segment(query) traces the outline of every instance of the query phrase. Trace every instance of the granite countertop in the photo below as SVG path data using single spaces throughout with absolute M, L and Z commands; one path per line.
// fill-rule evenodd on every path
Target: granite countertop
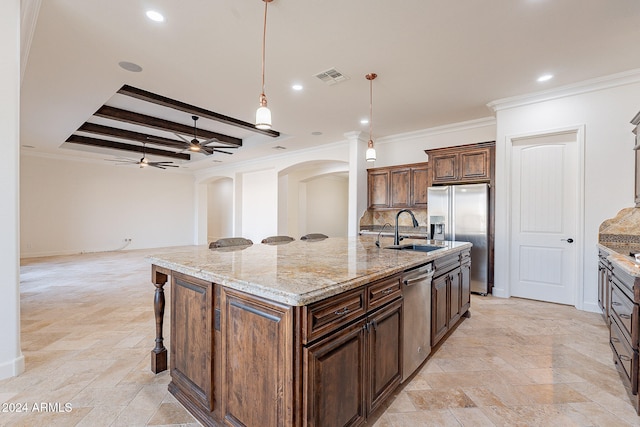
M 294 306 L 306 305 L 422 264 L 440 257 L 472 246 L 469 242 L 433 241 L 406 239 L 401 243 L 435 244 L 443 248 L 430 252 L 402 251 L 375 247 L 375 235 L 342 238 L 331 238 L 315 241 L 296 241 L 278 245 L 255 244 L 247 247 L 210 249 L 206 246 L 194 246 L 185 251 L 153 255 L 147 258 L 152 264 L 208 281 L 215 282 L 231 288 Z M 390 246 L 392 242 L 382 242 L 384 246 Z
M 640 277 L 640 266 L 630 254 L 633 253 L 640 253 L 640 247 L 626 245 L 604 244 L 598 243 L 596 247 L 608 253 L 608 259 L 612 262 L 614 262 L 627 273 L 634 277 Z
M 421 239 L 425 239 L 429 237 L 429 234 L 426 227 L 399 226 L 399 235 L 409 237 Z M 364 226 L 359 230 L 360 235 L 376 235 L 380 234 L 382 236 L 395 236 L 394 227 L 385 227 L 376 225 L 374 226 Z

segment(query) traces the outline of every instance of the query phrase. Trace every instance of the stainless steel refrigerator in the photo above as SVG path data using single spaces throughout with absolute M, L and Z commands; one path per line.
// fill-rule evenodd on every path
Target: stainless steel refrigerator
M 440 230 L 444 232 L 431 238 L 441 238 L 448 240 L 472 242 L 473 246 L 471 250 L 471 292 L 487 295 L 488 291 L 488 272 L 489 252 L 488 248 L 489 232 L 489 184 L 467 184 L 461 185 L 430 187 L 428 191 L 428 203 L 427 207 L 430 226 L 428 230 Z

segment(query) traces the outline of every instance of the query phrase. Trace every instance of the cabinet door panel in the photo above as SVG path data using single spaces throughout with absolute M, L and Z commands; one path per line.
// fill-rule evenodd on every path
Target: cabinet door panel
M 444 154 L 442 155 L 434 155 L 430 160 L 432 163 L 432 179 L 433 183 L 438 183 L 458 180 L 457 167 L 457 154 Z
M 461 270 L 462 269 L 458 268 L 449 273 L 450 300 L 449 307 L 449 325 L 454 325 L 459 319 L 461 315 Z
M 331 427 L 355 425 L 365 422 L 365 368 L 364 364 L 365 350 L 365 337 L 364 322 L 360 321 L 320 341 L 304 350 L 305 380 L 305 408 L 307 425 L 311 427 Z
M 490 179 L 489 149 L 483 149 L 478 151 L 464 152 L 460 153 L 460 178 L 463 180 Z
M 380 171 L 378 172 L 370 172 L 368 176 L 368 201 L 369 208 L 387 208 L 390 206 L 389 191 L 390 186 L 389 173 L 388 171 Z
M 211 347 L 213 330 L 212 308 L 213 304 L 213 285 L 194 278 L 175 273 L 172 275 L 171 298 L 172 319 L 181 319 L 181 322 L 172 322 L 171 327 L 170 366 L 173 383 L 184 393 L 193 397 L 207 411 L 214 410 L 214 397 L 211 385 L 214 374 L 213 369 L 213 356 Z
M 417 208 L 427 208 L 427 190 L 429 186 L 429 169 L 425 167 L 426 168 L 411 168 L 411 206 Z
M 402 169 L 400 170 L 392 170 L 390 173 L 391 187 L 390 191 L 391 203 L 391 207 L 396 208 L 405 208 L 410 206 L 410 169 Z
M 460 310 L 461 314 L 466 312 L 470 306 L 470 271 L 471 267 L 470 262 L 466 262 L 461 265 L 460 277 L 461 285 L 461 308 Z
M 227 423 L 232 425 L 261 426 L 274 426 L 291 425 L 293 399 L 292 382 L 293 360 L 292 314 L 290 307 L 224 288 L 222 295 L 224 314 L 222 324 L 223 335 L 224 373 L 223 383 L 225 388 L 225 396 L 222 404 L 224 417 Z
M 369 318 L 369 332 L 368 336 L 370 364 L 369 389 L 369 414 L 381 404 L 400 382 L 401 376 L 401 360 L 400 353 L 402 334 L 402 300 L 398 300 Z
M 447 291 L 448 275 L 445 274 L 433 280 L 432 285 L 432 334 L 431 338 L 432 346 L 435 346 L 442 337 L 446 334 L 448 327 L 448 322 L 449 316 L 447 304 Z

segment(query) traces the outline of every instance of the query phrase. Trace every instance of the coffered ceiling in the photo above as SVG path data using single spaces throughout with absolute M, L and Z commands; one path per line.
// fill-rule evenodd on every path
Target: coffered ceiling
M 122 87 L 131 87 L 243 122 L 252 123 L 259 99 L 263 10 L 262 0 L 112 0 L 108 1 L 48 0 L 41 2 L 21 88 L 21 142 L 25 150 L 47 154 L 101 159 L 125 154 L 116 143 L 141 147 L 143 142 L 112 135 L 99 137 L 114 143 L 112 147 L 82 144 L 68 140 L 73 135 L 96 139 L 95 127 L 107 126 L 181 143 L 176 133 L 190 140 L 188 129 L 193 128 L 192 114 L 199 116 L 198 128 L 219 134 L 243 141 L 232 155 L 217 152 L 211 155 L 189 154 L 189 159 L 175 159 L 181 166 L 192 169 L 267 157 L 283 152 L 275 147 L 284 147 L 288 152 L 343 140 L 345 132 L 369 130 L 359 121 L 369 114 L 369 83 L 364 76 L 371 71 L 379 75 L 373 83 L 373 139 L 445 124 L 482 118 L 492 115 L 486 104 L 497 99 L 556 88 L 573 83 L 640 68 L 640 56 L 635 53 L 640 35 L 640 3 L 636 0 L 499 0 L 483 1 L 415 0 L 388 1 L 370 0 L 274 0 L 269 5 L 266 48 L 266 93 L 278 135 L 263 134 L 189 110 L 172 108 L 121 92 Z M 140 129 L 140 124 L 105 117 L 103 106 L 155 117 L 186 129 Z M 314 76 L 332 68 L 347 76 L 332 86 Z M 144 13 L 152 8 L 166 16 L 163 23 L 150 21 Z M 124 61 L 140 65 L 142 72 L 127 71 L 117 64 Z M 554 78 L 542 84 L 535 80 L 542 73 L 552 73 Z M 303 85 L 302 91 L 292 90 L 293 83 Z M 179 152 L 180 146 L 159 148 Z

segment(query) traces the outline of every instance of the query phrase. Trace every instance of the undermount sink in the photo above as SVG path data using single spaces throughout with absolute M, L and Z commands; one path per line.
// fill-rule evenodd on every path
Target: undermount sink
M 424 252 L 428 252 L 444 248 L 441 246 L 428 245 L 414 244 L 406 244 L 404 245 L 396 245 L 386 246 L 385 249 L 406 250 L 419 251 Z

